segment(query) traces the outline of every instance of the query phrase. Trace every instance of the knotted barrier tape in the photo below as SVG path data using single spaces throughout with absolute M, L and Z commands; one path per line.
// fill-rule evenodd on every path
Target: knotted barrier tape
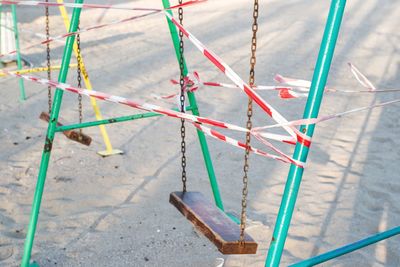
M 242 149 L 246 149 L 246 145 L 234 139 L 203 126 L 202 124 L 206 124 L 217 127 L 227 129 L 243 132 L 248 132 L 249 130 L 245 128 L 231 124 L 208 118 L 197 116 L 191 114 L 178 112 L 155 105 L 134 100 L 130 100 L 126 98 L 92 90 L 83 89 L 71 86 L 69 84 L 57 82 L 42 78 L 28 75 L 24 75 L 3 70 L 2 72 L 7 75 L 24 79 L 30 81 L 60 89 L 66 91 L 102 100 L 121 104 L 145 111 L 158 113 L 169 117 L 188 120 L 197 128 L 201 130 L 205 133 L 226 143 L 233 145 Z M 293 163 L 301 167 L 304 165 L 292 159 L 288 156 L 281 152 L 276 148 L 271 145 L 269 147 L 273 148 L 274 151 L 279 151 L 280 156 L 273 155 L 252 147 L 249 149 L 254 153 L 266 157 L 282 161 L 288 163 Z M 254 134 L 251 130 L 250 133 Z

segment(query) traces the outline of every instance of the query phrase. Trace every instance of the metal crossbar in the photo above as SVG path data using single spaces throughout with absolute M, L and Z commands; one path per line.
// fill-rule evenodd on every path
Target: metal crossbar
M 86 128 L 100 125 L 117 123 L 135 120 L 154 117 L 160 116 L 164 116 L 162 114 L 151 112 L 145 112 L 147 113 L 143 113 L 125 116 L 118 117 L 107 119 L 97 121 L 85 122 L 76 124 L 66 125 L 60 126 L 56 128 L 56 132 L 61 132 L 75 129 Z M 185 108 L 187 109 L 186 110 L 190 111 L 194 109 L 190 106 L 189 106 Z M 179 109 L 173 109 L 177 111 Z

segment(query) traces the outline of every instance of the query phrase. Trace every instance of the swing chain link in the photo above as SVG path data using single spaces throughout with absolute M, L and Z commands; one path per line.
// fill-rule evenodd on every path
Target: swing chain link
M 77 76 L 78 88 L 82 88 L 82 77 L 81 64 L 82 60 L 81 53 L 80 34 L 77 34 L 76 36 L 77 52 Z M 83 119 L 82 96 L 81 94 L 78 94 L 78 101 L 79 123 L 82 123 Z M 82 138 L 82 128 L 79 129 L 80 133 L 79 139 L 80 138 Z M 77 31 L 80 31 L 80 27 L 78 26 Z M 79 25 L 79 21 L 78 24 Z
M 179 29 L 179 52 L 180 58 L 179 56 L 180 78 L 180 110 L 183 114 L 185 111 L 185 93 L 184 74 L 185 76 L 184 69 L 184 56 L 183 58 L 184 51 L 183 32 Z M 185 137 L 186 133 L 185 124 L 185 120 L 181 118 L 181 129 L 180 127 L 181 135 L 181 150 L 182 156 L 181 160 L 182 174 L 182 178 L 183 192 L 186 192 L 186 183 L 187 179 L 186 172 L 186 146 Z M 181 6 L 178 10 L 179 20 L 180 24 L 183 25 L 183 9 Z M 183 0 L 179 0 L 179 4 L 182 4 Z
M 50 35 L 50 31 L 49 12 L 49 8 L 47 5 L 45 8 L 45 21 L 46 39 L 47 43 L 46 43 L 47 63 L 47 76 L 48 80 L 51 80 L 51 65 L 50 46 L 50 41 L 49 43 Z M 49 114 L 51 113 L 52 105 L 52 90 L 51 86 L 48 86 L 48 110 Z M 45 1 L 48 2 L 48 0 Z
M 239 242 L 244 246 L 245 239 L 246 217 L 247 202 L 248 188 L 248 176 L 249 166 L 250 146 L 251 136 L 250 131 L 252 128 L 252 121 L 253 109 L 252 100 L 250 97 L 248 100 L 247 117 L 246 129 L 250 130 L 246 133 L 246 145 L 244 166 L 243 168 L 244 174 L 243 178 L 242 201 L 241 221 L 240 226 L 240 238 Z M 252 31 L 253 33 L 251 47 L 251 51 L 249 85 L 251 87 L 253 87 L 255 82 L 255 74 L 256 56 L 257 42 L 258 20 L 258 13 L 259 7 L 258 0 L 254 0 L 253 20 Z

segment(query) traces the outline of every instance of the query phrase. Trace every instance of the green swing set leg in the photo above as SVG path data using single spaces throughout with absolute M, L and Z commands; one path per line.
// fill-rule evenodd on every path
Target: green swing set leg
M 303 118 L 314 118 L 318 117 L 320 107 L 334 52 L 346 3 L 346 0 L 332 0 L 325 30 L 314 73 L 309 95 L 304 113 Z M 302 178 L 304 169 L 291 165 L 280 207 L 265 265 L 267 267 L 275 267 L 279 265 L 291 220 Z M 306 162 L 309 150 L 309 148 L 297 142 L 294 153 L 293 158 L 302 162 Z M 312 137 L 316 125 L 309 125 L 308 127 L 302 126 L 301 129 L 307 136 Z
M 29 266 L 31 254 L 38 218 L 41 203 L 47 172 L 53 142 L 56 130 L 56 125 L 58 118 L 62 101 L 63 91 L 57 88 L 55 93 L 50 120 L 48 127 L 39 173 L 35 192 L 32 207 L 30 220 L 27 234 L 25 242 L 24 252 L 21 264 L 21 267 L 37 266 L 36 262 Z M 58 80 L 60 82 L 65 82 L 67 77 L 73 46 L 75 39 L 75 34 L 67 38 L 64 50 L 61 68 Z M 75 32 L 78 26 L 81 10 L 80 8 L 74 8 L 71 21 L 69 32 Z M 82 3 L 84 0 L 75 0 L 75 3 Z
M 204 133 L 198 130 L 197 132 L 204 160 L 208 174 L 215 202 L 217 207 L 223 211 L 224 211 L 224 208 L 217 181 L 209 151 L 207 142 Z M 179 44 L 179 38 L 177 30 L 175 26 L 171 21 L 167 20 L 171 36 L 175 50 L 178 61 L 180 57 Z M 199 115 L 199 112 L 195 95 L 193 92 L 187 92 L 190 105 L 193 107 L 192 112 L 195 115 Z M 170 7 L 170 0 L 162 0 L 163 6 L 166 9 Z M 188 71 L 185 59 L 184 60 L 184 75 L 188 75 Z M 168 11 L 172 16 L 172 11 L 168 10 Z M 233 220 L 237 221 L 232 216 L 230 216 Z
M 22 68 L 22 62 L 20 50 L 19 39 L 19 34 L 17 20 L 16 5 L 11 5 L 12 14 L 13 20 L 13 27 L 15 42 L 16 48 L 17 54 L 16 52 L 17 60 L 17 64 L 18 70 L 21 70 Z M 23 79 L 21 78 L 19 79 L 20 95 L 20 101 L 22 101 L 26 100 L 25 88 Z
M 365 247 L 373 244 L 400 234 L 400 227 L 396 227 L 389 230 L 379 233 L 370 236 L 361 240 L 348 244 L 344 246 L 311 258 L 302 261 L 291 265 L 288 267 L 304 267 L 313 266 L 330 260 L 352 252 Z

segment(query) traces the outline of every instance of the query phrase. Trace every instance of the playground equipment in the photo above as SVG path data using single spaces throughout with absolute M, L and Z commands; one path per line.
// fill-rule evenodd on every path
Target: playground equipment
M 47 79 L 51 80 L 51 54 L 49 39 L 50 41 L 50 27 L 49 10 L 49 6 L 45 6 L 46 30 L 46 39 L 47 69 Z M 87 146 L 91 144 L 92 139 L 90 136 L 83 134 L 82 129 L 79 129 L 79 131 L 72 130 L 63 132 L 64 135 L 69 139 Z M 78 88 L 82 88 L 81 84 L 82 78 L 81 71 L 82 61 L 80 45 L 80 37 L 79 33 L 76 37 L 76 54 L 78 63 L 77 66 L 77 78 Z M 52 107 L 52 89 L 50 85 L 47 86 L 48 92 L 48 113 L 44 112 L 40 114 L 39 118 L 47 122 L 51 121 L 50 120 L 50 115 Z M 79 123 L 82 123 L 83 114 L 82 103 L 82 96 L 78 94 L 78 105 L 79 119 Z M 64 124 L 61 124 L 59 121 L 56 125 L 61 126 Z M 48 0 L 45 1 L 48 3 Z
M 99 125 L 99 127 L 106 149 L 101 151 L 96 152 L 100 155 L 104 157 L 119 154 L 123 154 L 124 152 L 118 149 L 114 149 L 112 145 L 106 129 L 104 125 Z M 78 62 L 82 76 L 84 84 L 86 89 L 91 90 L 92 86 L 84 61 L 77 43 L 76 41 L 73 45 L 73 50 Z M 101 112 L 96 100 L 94 98 L 90 98 L 90 102 L 94 111 L 95 117 L 97 121 L 103 120 Z M 60 5 L 59 8 L 60 13 L 63 19 L 66 30 L 68 31 L 70 26 L 70 22 L 68 16 L 65 6 Z M 57 3 L 63 4 L 63 0 L 57 0 Z M 79 122 L 82 123 L 82 121 Z
M 112 123 L 107 121 L 85 123 L 61 127 L 57 127 L 58 116 L 64 90 L 87 95 L 136 107 L 141 105 L 123 99 L 96 92 L 81 91 L 76 88 L 68 87 L 64 84 L 66 78 L 74 40 L 74 35 L 70 35 L 67 39 L 60 75 L 50 120 L 34 199 L 23 259 L 22 266 L 28 266 L 35 232 L 51 149 L 55 133 L 67 129 L 88 127 L 102 123 Z M 299 132 L 305 135 L 296 133 L 296 145 L 281 204 L 266 261 L 265 266 L 278 266 L 281 258 L 302 177 L 310 146 L 316 123 L 304 123 Z M 317 118 L 335 48 L 346 3 L 346 0 L 332 0 L 326 26 L 303 117 L 305 121 Z M 189 119 L 189 115 L 184 117 L 182 104 L 184 101 L 183 78 L 187 76 L 187 71 L 183 55 L 183 48 L 182 37 L 185 36 L 192 40 L 208 59 L 222 71 L 226 73 L 230 71 L 226 65 L 222 64 L 216 56 L 207 50 L 179 23 L 171 17 L 172 11 L 167 11 L 166 13 L 181 72 L 180 82 L 181 88 L 181 116 L 171 112 L 170 115 L 179 118 Z M 320 263 L 393 236 L 400 234 L 400 227 L 395 228 L 310 259 L 295 264 L 292 266 L 310 266 Z M 187 208 L 182 208 L 182 211 L 198 208 L 196 212 L 191 211 L 186 214 L 199 214 L 202 209 L 213 215 L 209 210 L 218 211 L 208 203 L 204 202 L 204 198 L 193 192 L 179 192 L 171 195 L 172 202 L 179 206 L 178 202 L 184 203 Z M 237 85 L 241 88 L 272 117 L 277 117 L 276 113 L 261 101 L 251 88 L 237 79 Z M 117 122 L 155 116 L 168 113 L 158 109 L 159 114 L 147 113 L 137 116 L 133 116 L 116 118 L 113 122 Z M 75 32 L 78 27 L 81 8 L 74 8 L 70 32 Z M 185 191 L 185 144 L 184 139 L 185 131 L 183 121 L 181 130 L 182 138 L 182 149 L 183 155 L 182 159 L 184 190 Z M 222 252 L 237 249 L 236 245 L 229 247 L 231 243 L 226 241 L 223 236 L 221 244 L 216 244 Z M 201 219 L 196 222 L 205 222 L 205 234 L 212 230 L 223 232 L 211 226 L 212 222 Z M 206 123 L 205 118 L 197 117 L 195 125 L 198 129 L 204 127 L 200 124 Z M 210 177 L 215 199 L 217 200 L 215 192 L 219 193 L 217 183 Z M 197 106 L 191 102 L 188 110 L 197 111 Z M 188 92 L 189 100 L 196 101 L 192 92 Z M 168 0 L 163 1 L 164 7 L 169 8 Z M 248 145 L 246 145 L 246 155 L 250 150 Z M 177 33 L 176 26 L 180 31 L 180 37 Z M 84 0 L 76 0 L 79 5 Z M 218 218 L 225 214 L 215 214 Z M 190 195 L 185 201 L 185 194 Z M 229 226 L 225 229 L 235 228 Z M 144 109 L 150 109 L 147 105 Z
M 57 123 L 63 94 L 63 90 L 59 89 L 55 91 L 54 101 L 50 115 L 49 125 L 46 138 L 46 142 L 39 172 L 38 181 L 35 193 L 30 222 L 25 244 L 24 253 L 21 266 L 29 266 L 30 259 L 34 236 L 36 229 L 42 195 L 44 187 L 53 140 L 56 132 L 62 132 L 69 130 L 97 125 L 101 125 L 109 123 L 120 122 L 129 120 L 159 116 L 159 114 L 152 112 L 136 115 L 117 118 L 110 120 L 102 120 L 94 122 L 63 126 L 57 127 Z M 204 158 L 210 179 L 216 203 L 219 208 L 223 211 L 223 206 L 209 153 L 207 144 L 204 133 L 199 130 L 198 135 L 203 153 Z M 67 75 L 72 52 L 75 40 L 75 35 L 71 35 L 67 37 L 62 64 L 58 80 L 60 82 L 65 82 Z M 81 8 L 74 8 L 69 29 L 69 32 L 77 32 L 79 20 Z M 188 97 L 190 105 L 186 110 L 191 110 L 194 115 L 199 115 L 195 97 L 193 93 L 188 92 Z M 179 53 L 177 44 L 179 43 L 176 28 L 170 21 L 169 26 L 175 47 L 176 52 L 178 57 Z M 183 65 L 185 76 L 188 73 L 185 61 L 183 60 Z M 167 9 L 169 6 L 169 0 L 164 0 L 163 3 Z M 84 0 L 76 0 L 74 3 L 81 4 Z
M 185 120 L 181 118 L 181 147 L 182 157 L 181 161 L 183 190 L 180 192 L 174 192 L 170 194 L 170 203 L 174 205 L 181 213 L 215 245 L 222 254 L 255 254 L 257 250 L 257 244 L 250 236 L 245 233 L 246 221 L 246 214 L 248 187 L 248 178 L 250 147 L 250 133 L 252 126 L 252 100 L 250 97 L 248 101 L 247 118 L 246 149 L 245 149 L 243 185 L 242 194 L 242 207 L 240 225 L 235 223 L 225 214 L 206 200 L 206 198 L 199 192 L 186 192 L 186 183 L 187 179 L 186 175 L 185 136 Z M 253 23 L 252 28 L 253 32 L 251 50 L 252 54 L 250 62 L 250 72 L 249 85 L 254 87 L 257 42 L 258 18 L 258 0 L 254 0 Z M 185 112 L 184 106 L 185 100 L 185 80 L 183 62 L 184 43 L 183 38 L 183 32 L 181 28 L 179 31 L 179 41 L 180 85 L 181 89 L 180 96 L 181 113 Z M 179 7 L 179 23 L 183 26 L 183 9 Z M 178 1 L 182 5 L 182 0 Z
M 46 37 L 47 67 L 41 67 L 29 69 L 22 69 L 22 62 L 19 43 L 19 36 L 16 9 L 16 5 L 11 5 L 13 28 L 7 28 L 8 30 L 12 30 L 14 34 L 14 38 L 16 46 L 16 57 L 18 65 L 18 71 L 15 73 L 22 74 L 46 71 L 48 79 L 51 79 L 51 70 L 59 70 L 62 66 L 51 66 L 50 55 L 50 44 L 49 40 L 50 36 L 50 27 L 49 6 L 45 6 L 46 28 Z M 78 62 L 80 58 L 80 64 L 70 64 L 69 68 L 78 67 L 79 76 L 83 79 L 86 88 L 90 90 L 92 87 L 83 59 L 79 51 L 78 54 L 78 47 L 75 42 L 73 49 Z M 114 149 L 112 145 L 106 129 L 104 125 L 100 124 L 99 127 L 106 149 L 96 153 L 104 157 L 119 154 L 123 154 L 123 151 L 118 149 Z M 90 145 L 91 139 L 89 136 L 83 134 L 81 130 L 77 131 L 72 130 L 68 130 L 62 133 L 69 139 L 85 144 L 83 145 Z M 60 13 L 63 19 L 66 30 L 69 30 L 69 21 L 68 14 L 62 0 L 56 0 L 60 3 L 59 8 Z M 97 120 L 103 120 L 99 106 L 94 98 L 90 98 L 90 102 Z M 51 111 L 51 87 L 48 87 L 48 102 L 49 106 L 48 113 L 44 112 L 38 116 L 43 120 L 47 120 Z M 20 100 L 22 101 L 26 99 L 25 87 L 23 79 L 19 79 L 20 93 Z M 79 108 L 81 115 L 81 98 L 78 96 Z M 0 30 L 7 27 L 2 24 Z M 0 14 L 1 16 L 2 6 L 0 3 Z M 5 76 L 5 74 L 0 73 L 0 77 Z M 59 126 L 64 126 L 60 123 L 58 123 Z

